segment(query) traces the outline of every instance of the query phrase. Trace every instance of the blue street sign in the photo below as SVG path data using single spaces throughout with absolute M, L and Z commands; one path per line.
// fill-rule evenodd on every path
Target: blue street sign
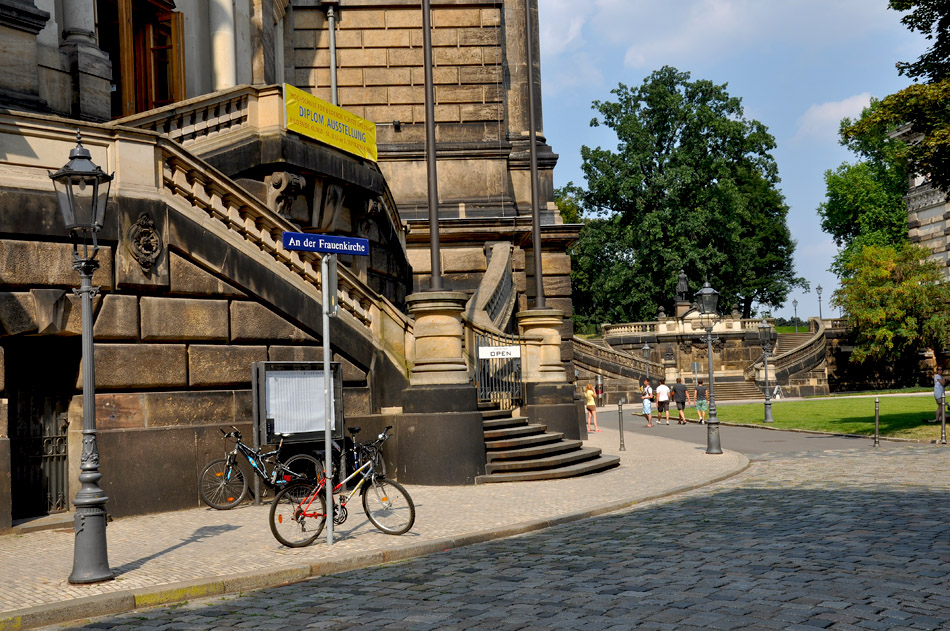
M 360 238 L 290 232 L 283 232 L 283 247 L 287 250 L 297 250 L 352 255 L 369 256 L 369 240 Z

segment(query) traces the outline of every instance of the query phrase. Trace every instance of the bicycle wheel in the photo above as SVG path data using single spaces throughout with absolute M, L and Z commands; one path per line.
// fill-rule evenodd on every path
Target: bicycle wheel
M 368 518 L 373 525 L 386 534 L 400 535 L 408 531 L 414 523 L 415 515 L 415 510 L 413 502 L 405 489 L 395 481 L 377 477 L 365 486 L 362 495 L 363 508 Z
M 324 467 L 322 462 L 310 455 L 306 454 L 298 454 L 291 457 L 283 463 L 285 467 L 296 474 L 303 476 L 307 481 L 318 482 L 322 475 Z
M 322 490 L 318 485 L 306 482 L 302 482 L 289 485 L 279 492 L 269 510 L 269 522 L 272 533 L 281 544 L 290 547 L 304 547 L 314 542 L 323 530 L 326 517 L 326 505 Z
M 229 459 L 217 459 L 208 464 L 204 469 L 199 477 L 199 493 L 202 501 L 210 507 L 220 510 L 230 509 L 239 504 L 247 494 L 248 486 L 244 475 L 237 463 L 231 463 Z

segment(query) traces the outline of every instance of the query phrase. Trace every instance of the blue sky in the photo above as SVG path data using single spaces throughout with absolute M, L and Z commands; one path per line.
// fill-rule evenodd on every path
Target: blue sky
M 580 146 L 616 147 L 616 139 L 608 128 L 590 128 L 591 101 L 611 99 L 610 91 L 620 82 L 636 87 L 654 70 L 666 64 L 691 73 L 692 78 L 728 84 L 728 93 L 742 99 L 746 116 L 763 122 L 777 140 L 774 154 L 782 180 L 780 187 L 790 208 L 788 222 L 796 243 L 795 270 L 812 284 L 809 294 L 797 288 L 775 315 L 792 317 L 792 299 L 797 299 L 800 318 L 819 315 L 815 285 L 822 285 L 822 313 L 826 317 L 838 314 L 828 304 L 838 281 L 828 270 L 837 248 L 829 236 L 821 231 L 816 209 L 824 198 L 824 171 L 856 158 L 836 142 L 840 118 L 858 116 L 871 97 L 881 98 L 906 86 L 909 80 L 896 74 L 895 62 L 913 60 L 926 49 L 926 40 L 900 24 L 900 13 L 887 9 L 887 0 L 590 0 L 539 0 L 543 97 L 543 132 L 560 159 L 554 173 L 555 187 L 571 182 L 587 187 L 581 169 Z

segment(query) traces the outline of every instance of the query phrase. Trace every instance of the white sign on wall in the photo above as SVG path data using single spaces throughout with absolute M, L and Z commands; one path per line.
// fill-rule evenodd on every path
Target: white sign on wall
M 521 358 L 520 346 L 515 345 L 513 346 L 479 347 L 478 352 L 478 359 L 502 359 Z

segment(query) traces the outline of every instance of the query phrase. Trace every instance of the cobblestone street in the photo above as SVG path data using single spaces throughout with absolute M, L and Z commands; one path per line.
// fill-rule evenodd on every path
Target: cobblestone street
M 760 456 L 744 474 L 711 486 L 602 517 L 575 522 L 523 536 L 455 549 L 405 562 L 329 576 L 293 585 L 91 621 L 83 629 L 382 629 L 422 631 L 464 629 L 791 629 L 948 629 L 950 621 L 950 451 L 934 446 L 901 446 L 882 449 Z

